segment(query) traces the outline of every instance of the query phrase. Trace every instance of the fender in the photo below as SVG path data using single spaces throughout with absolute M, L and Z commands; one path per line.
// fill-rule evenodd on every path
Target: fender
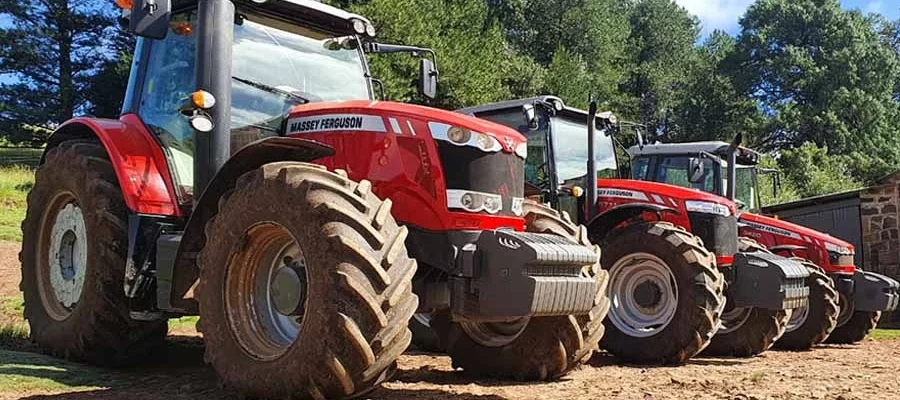
M 637 217 L 646 212 L 656 213 L 658 217 L 663 213 L 681 214 L 678 210 L 670 207 L 658 204 L 650 203 L 635 202 L 616 206 L 594 217 L 587 225 L 588 230 L 592 241 L 596 241 L 604 236 L 624 221 Z
M 125 114 L 118 120 L 90 118 L 76 118 L 68 120 L 55 130 L 49 138 L 41 163 L 43 164 L 47 153 L 64 141 L 76 139 L 97 139 L 103 145 L 115 171 L 126 206 L 133 212 L 140 214 L 174 217 L 180 217 L 184 215 L 177 198 L 166 158 L 159 143 L 137 116 L 133 114 Z
M 222 195 L 233 188 L 238 178 L 243 174 L 269 163 L 285 161 L 308 162 L 324 157 L 332 156 L 336 153 L 332 147 L 311 140 L 281 137 L 270 137 L 253 142 L 242 148 L 221 167 L 197 201 L 196 206 L 186 225 L 173 263 L 169 265 L 158 265 L 157 270 L 159 289 L 157 298 L 161 310 L 176 309 L 196 312 L 196 303 L 192 300 L 183 297 L 193 285 L 199 276 L 199 271 L 196 265 L 197 254 L 203 246 L 204 229 L 207 221 L 218 212 L 218 202 Z

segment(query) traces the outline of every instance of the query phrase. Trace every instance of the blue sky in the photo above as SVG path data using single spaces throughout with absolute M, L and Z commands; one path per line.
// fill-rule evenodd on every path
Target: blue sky
M 732 34 L 736 34 L 739 30 L 738 21 L 754 0 L 674 0 L 701 20 L 704 37 L 715 29 L 722 29 Z M 878 12 L 892 19 L 900 18 L 900 3 L 896 0 L 840 0 L 845 9 L 857 9 L 867 12 Z

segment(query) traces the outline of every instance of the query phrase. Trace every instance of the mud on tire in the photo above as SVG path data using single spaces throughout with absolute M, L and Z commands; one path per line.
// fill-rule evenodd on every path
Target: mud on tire
M 208 222 L 205 231 L 206 243 L 199 255 L 200 280 L 196 295 L 200 309 L 198 328 L 203 332 L 206 343 L 205 359 L 214 367 L 225 385 L 251 397 L 280 398 L 346 398 L 360 395 L 374 388 L 395 373 L 397 357 L 409 346 L 411 335 L 406 325 L 417 306 L 417 297 L 411 292 L 411 281 L 416 269 L 416 262 L 409 258 L 404 243 L 407 228 L 398 226 L 392 217 L 390 200 L 381 201 L 372 193 L 369 181 L 353 182 L 341 171 L 333 173 L 312 164 L 283 162 L 269 164 L 240 176 L 234 189 L 220 199 L 218 214 Z M 254 274 L 266 265 L 263 261 L 243 269 L 244 261 L 265 260 L 267 242 L 257 234 L 262 229 L 287 234 L 302 255 L 306 292 L 291 319 L 299 322 L 293 340 L 277 340 L 280 330 L 260 322 L 271 321 L 248 299 L 258 292 L 240 293 L 241 281 L 255 278 Z M 258 324 L 246 330 L 239 326 L 252 323 Z
M 128 303 L 123 288 L 128 242 L 126 221 L 128 213 L 114 170 L 103 148 L 97 141 L 72 139 L 48 151 L 45 162 L 37 169 L 33 188 L 28 195 L 26 217 L 22 224 L 23 237 L 22 250 L 19 255 L 22 266 L 22 287 L 25 303 L 25 316 L 29 322 L 32 340 L 45 352 L 52 355 L 103 365 L 119 365 L 142 362 L 163 344 L 167 329 L 166 321 L 135 321 L 130 318 Z M 51 249 L 52 243 L 65 243 L 71 256 L 70 268 L 57 265 L 61 271 L 67 270 L 71 276 L 60 278 L 51 276 L 51 261 L 50 252 L 65 253 L 60 248 Z M 58 219 L 74 218 L 84 223 L 57 227 L 64 231 L 63 239 L 54 239 L 52 230 Z M 73 291 L 61 301 L 58 293 L 60 284 L 67 285 Z
M 439 312 L 432 321 L 432 326 L 438 333 L 455 367 L 477 376 L 489 376 L 522 380 L 547 380 L 559 377 L 589 359 L 604 333 L 603 321 L 609 308 L 609 301 L 605 294 L 609 275 L 596 264 L 586 269 L 584 273 L 593 275 L 597 279 L 599 288 L 593 307 L 587 316 L 573 316 L 531 317 L 524 329 L 511 343 L 493 347 L 478 343 L 469 336 L 460 324 L 452 321 L 448 311 Z M 526 201 L 523 206 L 527 231 L 560 235 L 586 246 L 590 246 L 599 252 L 599 248 L 590 243 L 586 229 L 582 226 L 574 224 L 566 213 L 561 214 L 554 210 L 534 202 Z
M 771 348 L 784 333 L 789 319 L 789 312 L 785 310 L 772 310 L 749 307 L 736 309 L 726 304 L 722 319 L 722 325 L 713 338 L 709 346 L 704 350 L 704 354 L 718 356 L 748 357 L 760 354 Z M 752 239 L 744 237 L 738 237 L 739 251 L 744 252 L 761 252 L 770 253 L 765 247 Z
M 614 305 L 605 322 L 606 332 L 601 342 L 602 347 L 617 357 L 628 362 L 644 364 L 680 364 L 697 354 L 709 344 L 719 324 L 722 307 L 724 278 L 717 268 L 715 257 L 702 246 L 702 242 L 693 235 L 667 222 L 649 222 L 633 224 L 611 231 L 602 242 L 602 266 L 611 271 L 609 296 Z M 634 266 L 629 264 L 650 262 L 664 265 L 671 275 L 670 285 L 678 291 L 676 303 L 667 305 L 675 311 L 662 311 L 658 313 L 660 324 L 649 327 L 628 325 L 628 304 L 637 304 L 636 296 L 624 293 L 615 294 L 617 284 L 622 284 L 628 273 L 635 273 Z M 662 290 L 656 292 L 648 289 L 649 294 L 641 297 L 657 301 L 654 306 L 661 304 L 654 295 L 665 296 Z M 631 275 L 639 281 L 643 280 L 641 276 Z
M 837 317 L 839 312 L 838 301 L 838 293 L 831 278 L 827 276 L 821 268 L 805 259 L 799 258 L 791 258 L 806 267 L 810 274 L 807 280 L 810 292 L 806 309 L 793 309 L 794 314 L 789 322 L 789 328 L 782 337 L 776 342 L 775 347 L 787 350 L 809 350 L 814 346 L 825 341 L 834 330 L 837 324 Z

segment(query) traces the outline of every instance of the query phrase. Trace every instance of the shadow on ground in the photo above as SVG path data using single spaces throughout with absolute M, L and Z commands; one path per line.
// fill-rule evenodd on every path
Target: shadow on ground
M 4 351 L 0 357 L 0 378 L 5 375 L 53 381 L 63 390 L 70 386 L 70 392 L 54 394 L 39 394 L 50 390 L 32 390 L 30 395 L 27 388 L 21 395 L 23 399 L 63 399 L 67 400 L 126 399 L 146 400 L 155 399 L 175 400 L 188 399 L 237 399 L 241 397 L 219 385 L 215 372 L 204 363 L 202 341 L 195 337 L 170 337 L 167 348 L 155 359 L 140 367 L 114 370 L 93 367 L 57 359 L 32 352 Z M 360 398 L 366 399 L 433 400 L 506 400 L 503 396 L 492 395 L 457 394 L 435 389 L 406 388 L 381 388 Z M 487 386 L 507 385 L 511 382 L 489 381 L 485 382 L 475 381 L 458 372 L 420 369 L 399 371 L 394 381 L 436 384 L 475 384 Z M 16 393 L 0 393 L 0 398 Z

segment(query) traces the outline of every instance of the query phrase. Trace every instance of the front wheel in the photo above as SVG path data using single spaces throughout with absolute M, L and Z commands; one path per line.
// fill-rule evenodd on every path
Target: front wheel
M 833 344 L 852 344 L 863 340 L 876 326 L 881 316 L 881 311 L 855 311 L 853 302 L 844 295 L 840 293 L 838 303 L 840 310 L 838 317 L 837 327 L 831 333 L 828 337 L 825 342 Z
M 576 316 L 572 315 L 524 318 L 506 322 L 453 322 L 448 311 L 439 312 L 431 322 L 452 360 L 454 366 L 474 375 L 523 380 L 547 380 L 559 377 L 589 359 L 604 333 L 603 320 L 609 308 L 609 301 L 605 294 L 609 275 L 596 264 L 586 267 L 583 273 L 596 278 L 598 290 L 593 307 L 587 315 Z M 599 253 L 599 248 L 591 244 L 585 228 L 573 223 L 567 215 L 528 200 L 523 207 L 527 231 L 564 236 L 577 243 L 591 247 Z
M 761 354 L 770 348 L 784 333 L 791 313 L 786 310 L 774 310 L 752 307 L 732 307 L 730 310 L 727 306 L 722 316 L 721 326 L 713 338 L 709 346 L 704 350 L 704 354 L 719 356 L 742 357 L 749 357 Z
M 644 364 L 680 364 L 697 354 L 709 344 L 719 324 L 723 295 L 724 278 L 718 270 L 714 257 L 695 236 L 666 222 L 637 223 L 611 232 L 603 242 L 602 265 L 610 271 L 609 295 L 612 305 L 605 323 L 607 331 L 601 343 L 604 348 L 614 355 L 626 361 Z
M 837 326 L 837 318 L 839 313 L 838 300 L 838 293 L 834 286 L 832 279 L 825 274 L 822 269 L 807 260 L 799 258 L 792 259 L 802 264 L 810 271 L 807 281 L 810 291 L 807 304 L 794 310 L 791 318 L 788 323 L 784 336 L 775 343 L 777 348 L 788 350 L 809 350 L 814 346 L 825 341 Z
M 409 258 L 405 247 L 406 228 L 398 226 L 390 214 L 390 201 L 377 199 L 367 181 L 356 183 L 347 179 L 345 174 L 331 172 L 310 164 L 286 162 L 269 164 L 240 176 L 234 189 L 220 199 L 218 212 L 205 226 L 205 244 L 199 253 L 200 279 L 196 294 L 200 311 L 199 327 L 206 342 L 206 358 L 226 385 L 249 397 L 278 398 L 346 398 L 362 395 L 393 375 L 398 356 L 406 349 L 412 336 L 406 326 L 417 306 L 417 298 L 410 290 L 417 263 Z

